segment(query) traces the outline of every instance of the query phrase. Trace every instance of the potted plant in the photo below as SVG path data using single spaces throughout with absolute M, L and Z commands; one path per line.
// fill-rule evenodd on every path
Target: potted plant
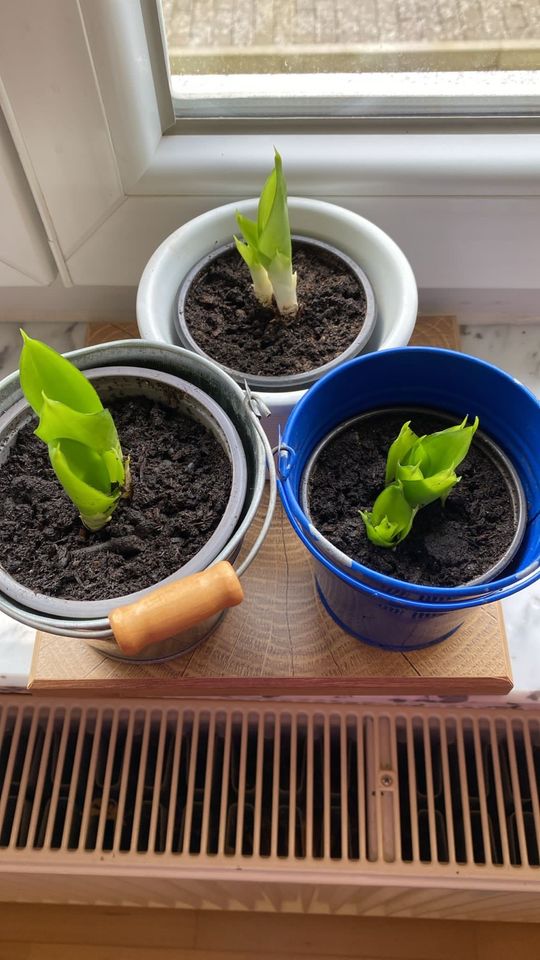
M 280 157 L 276 151 L 275 165 L 258 199 L 222 206 L 190 221 L 165 240 L 151 258 L 142 275 L 137 296 L 137 320 L 144 339 L 181 344 L 220 363 L 240 383 L 257 390 L 272 414 L 264 424 L 272 443 L 277 441 L 278 428 L 307 387 L 335 366 L 356 354 L 407 344 L 416 320 L 417 294 L 413 273 L 401 250 L 385 233 L 363 218 L 336 205 L 304 198 L 288 198 Z
M 540 529 L 537 517 L 540 500 L 540 453 L 535 438 L 540 427 L 540 406 L 535 397 L 508 375 L 489 364 L 455 352 L 433 348 L 410 348 L 357 358 L 322 379 L 307 393 L 287 422 L 279 457 L 279 490 L 290 521 L 314 558 L 319 594 L 328 612 L 342 627 L 363 641 L 394 650 L 414 649 L 442 641 L 456 631 L 475 606 L 510 595 L 540 577 Z M 468 424 L 465 414 L 470 412 L 476 418 Z
M 74 352 L 72 361 L 25 334 L 19 373 L 0 385 L 2 452 L 0 526 L 0 608 L 24 622 L 57 633 L 87 639 L 108 655 L 130 659 L 164 659 L 186 651 L 207 635 L 226 607 L 242 601 L 242 588 L 231 565 L 257 509 L 264 485 L 265 452 L 254 417 L 234 382 L 213 365 L 177 348 L 154 347 L 139 341 L 117 342 Z

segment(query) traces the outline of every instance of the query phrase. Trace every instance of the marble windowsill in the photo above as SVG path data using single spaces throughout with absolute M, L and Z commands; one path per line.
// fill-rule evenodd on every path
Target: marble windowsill
M 506 370 L 540 396 L 540 326 L 483 325 L 465 327 L 462 331 L 462 347 L 464 351 L 494 363 Z M 507 699 L 512 702 L 540 698 L 540 654 L 537 636 L 540 622 L 540 582 L 504 601 L 504 614 L 514 675 L 514 690 Z M 34 632 L 0 613 L 0 689 L 25 689 L 28 677 L 34 641 Z M 24 327 L 29 334 L 43 339 L 62 352 L 80 347 L 84 344 L 85 324 L 32 323 Z M 0 379 L 17 368 L 20 349 L 20 336 L 16 324 L 1 324 L 0 329 Z

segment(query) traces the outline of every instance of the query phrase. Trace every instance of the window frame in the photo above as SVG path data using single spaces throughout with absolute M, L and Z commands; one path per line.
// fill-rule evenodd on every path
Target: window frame
M 430 118 L 438 121 L 447 117 L 509 120 L 516 117 L 540 117 L 540 71 L 527 70 L 471 71 L 415 72 L 327 73 L 310 74 L 304 73 L 216 75 L 174 75 L 169 78 L 175 117 L 181 119 L 225 117 L 229 119 L 294 118 L 302 120 L 310 118 L 401 119 Z

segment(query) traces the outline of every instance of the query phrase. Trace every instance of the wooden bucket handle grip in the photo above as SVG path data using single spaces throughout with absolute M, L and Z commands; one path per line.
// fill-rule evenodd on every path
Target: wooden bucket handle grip
M 123 653 L 132 656 L 139 654 L 152 644 L 176 635 L 224 609 L 241 603 L 244 596 L 240 581 L 232 565 L 226 561 L 222 561 L 204 571 L 193 574 L 158 588 L 133 603 L 114 609 L 109 615 L 109 621 L 118 646 Z

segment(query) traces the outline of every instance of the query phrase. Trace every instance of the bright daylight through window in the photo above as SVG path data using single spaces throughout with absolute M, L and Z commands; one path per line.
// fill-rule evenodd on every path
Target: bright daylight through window
M 540 63 L 540 4 L 532 0 L 162 0 L 172 74 L 289 73 L 424 70 L 508 70 L 537 68 Z
M 538 113 L 537 69 L 540 64 L 540 3 L 522 0 L 298 0 L 161 0 L 176 116 L 298 117 L 313 116 L 518 115 Z

